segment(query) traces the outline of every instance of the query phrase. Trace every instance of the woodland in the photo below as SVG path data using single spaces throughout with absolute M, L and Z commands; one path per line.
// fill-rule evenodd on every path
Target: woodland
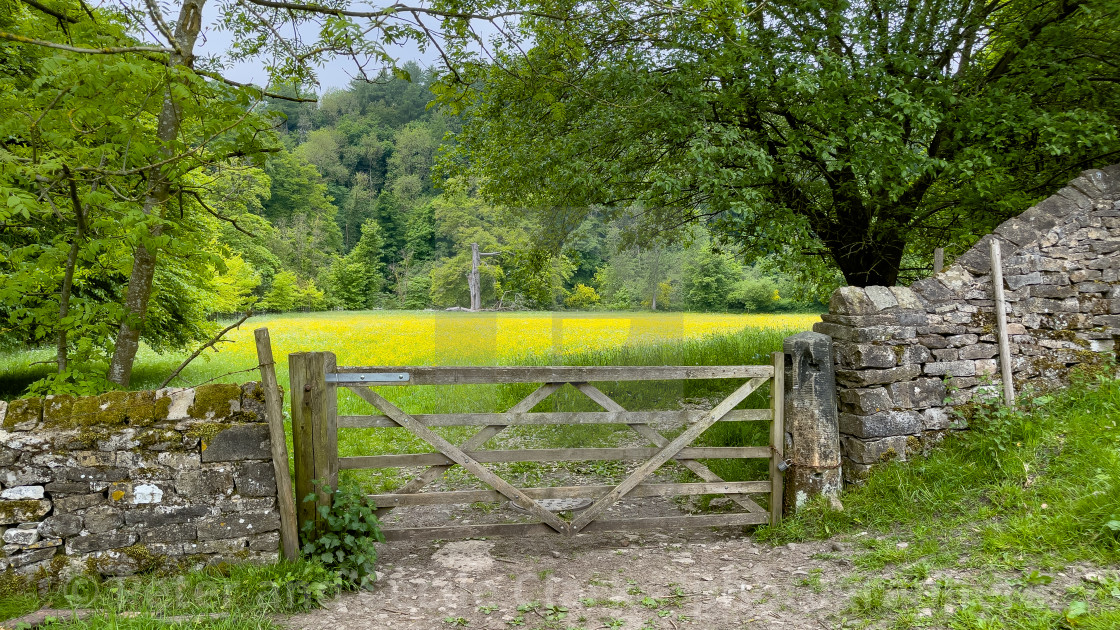
M 0 0 L 0 336 L 1 348 L 55 347 L 54 373 L 33 387 L 40 392 L 86 392 L 127 385 L 140 343 L 162 353 L 196 347 L 223 327 L 217 320 L 260 311 L 466 307 L 472 242 L 488 254 L 480 270 L 485 308 L 748 311 L 811 310 L 836 286 L 906 283 L 928 273 L 935 246 L 957 254 L 1000 222 L 1054 191 L 1081 169 L 1115 162 L 1120 149 L 1120 4 L 1114 0 L 790 2 L 516 2 L 448 0 L 378 8 L 270 0 L 224 1 L 204 17 L 204 0 L 87 3 L 82 0 Z M 348 63 L 355 81 L 316 95 L 316 67 Z M 248 60 L 268 70 L 268 85 L 239 84 L 222 73 L 230 63 Z M 390 47 L 403 41 L 439 55 L 430 69 L 396 58 Z M 211 31 L 230 34 L 234 43 L 223 55 L 196 55 L 195 45 Z

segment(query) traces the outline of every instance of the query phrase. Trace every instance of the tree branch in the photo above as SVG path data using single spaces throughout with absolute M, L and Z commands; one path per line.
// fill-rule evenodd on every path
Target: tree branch
M 51 16 L 59 20 L 74 24 L 78 23 L 78 19 L 66 15 L 48 7 L 34 0 L 21 0 L 23 3 Z
M 403 13 L 430 15 L 436 17 L 475 20 L 494 21 L 504 17 L 519 16 L 524 15 L 564 21 L 564 17 L 533 11 L 523 11 L 513 10 L 489 15 L 457 12 L 409 6 L 397 3 L 377 11 L 350 11 L 317 4 L 285 2 L 274 0 L 248 0 L 250 3 L 265 7 L 330 15 L 361 18 L 378 18 Z
M 239 226 L 235 219 L 221 214 L 207 205 L 198 192 L 193 190 L 184 190 L 189 194 L 191 194 L 206 211 L 219 220 L 225 221 L 231 224 L 236 230 L 253 238 L 257 238 L 256 234 L 250 232 Z
M 86 48 L 71 46 L 48 41 L 35 39 L 0 31 L 0 39 L 26 44 L 57 49 L 70 52 L 91 54 L 149 53 L 147 52 L 172 53 L 175 50 L 156 46 L 130 46 L 120 47 Z
M 195 73 L 224 83 L 231 86 L 241 88 L 250 88 L 256 90 L 263 96 L 271 98 L 300 103 L 314 103 L 318 102 L 318 98 L 312 98 L 292 97 L 267 91 L 255 85 L 248 83 L 242 83 L 227 78 L 215 72 L 195 69 Z
M 161 383 L 157 389 L 164 388 L 175 378 L 179 375 L 184 368 L 207 348 L 212 346 L 222 340 L 222 337 L 231 330 L 237 328 L 249 318 L 253 314 L 250 308 L 238 321 L 219 332 L 215 337 L 199 348 L 181 364 Z

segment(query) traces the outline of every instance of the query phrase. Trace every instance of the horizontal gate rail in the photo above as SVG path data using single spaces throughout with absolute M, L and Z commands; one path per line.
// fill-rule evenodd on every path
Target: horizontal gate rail
M 477 536 L 620 531 L 655 528 L 712 527 L 776 523 L 781 515 L 782 474 L 780 468 L 784 443 L 783 354 L 774 352 L 772 365 L 728 366 L 512 366 L 462 367 L 336 366 L 332 353 L 303 353 L 290 356 L 293 398 L 292 414 L 298 490 L 310 489 L 312 479 L 324 479 L 336 487 L 338 470 L 426 467 L 395 492 L 367 495 L 380 512 L 402 507 L 508 501 L 526 510 L 538 522 L 410 528 L 382 529 L 389 540 L 454 538 Z M 408 414 L 373 389 L 391 386 L 506 384 L 535 382 L 540 386 L 504 413 Z M 592 383 L 634 381 L 659 381 L 730 379 L 741 381 L 737 389 L 710 410 L 628 411 Z M 509 426 L 598 425 L 626 425 L 650 446 L 611 448 L 558 448 L 491 450 L 482 447 Z M 620 484 L 531 488 L 516 488 L 486 465 L 519 462 L 617 461 L 641 460 Z M 621 499 L 706 495 L 725 494 L 742 512 L 648 518 L 619 518 L 614 505 Z M 337 442 L 338 429 L 402 428 L 425 441 L 432 452 L 338 457 Z M 717 422 L 770 422 L 769 446 L 723 447 L 692 446 L 692 442 Z M 757 481 L 725 481 L 700 460 L 768 459 L 771 478 Z M 568 383 L 600 407 L 601 411 L 535 412 L 531 410 Z M 424 492 L 425 488 L 458 465 L 488 486 L 481 489 Z M 347 388 L 383 415 L 337 415 L 337 389 Z M 698 483 L 656 483 L 653 476 L 664 463 L 677 462 L 700 478 Z M 593 503 L 587 509 L 577 509 L 570 522 L 547 510 L 540 501 L 551 499 L 590 499 Z M 767 382 L 771 384 L 769 409 L 734 409 Z M 457 446 L 431 429 L 452 426 L 475 427 L 475 434 Z M 763 508 L 748 495 L 770 494 L 770 509 Z M 682 432 L 667 438 L 658 427 L 684 427 Z M 313 506 L 302 506 L 304 515 L 314 517 Z M 330 496 L 320 493 L 319 505 Z
M 473 384 L 604 382 L 676 380 L 764 378 L 773 377 L 773 366 L 750 365 L 746 366 L 545 366 L 427 367 L 382 367 L 340 366 L 334 370 L 330 385 L 364 385 L 391 386 Z M 372 383 L 357 378 L 363 374 L 408 374 L 408 379 Z M 342 377 L 347 374 L 354 375 L 352 380 L 343 381 Z
M 496 424 L 511 426 L 540 425 L 623 424 L 643 423 L 690 424 L 697 422 L 707 412 L 698 410 L 676 410 L 672 411 L 578 412 L 496 413 L 420 414 L 412 416 L 429 427 L 460 426 L 484 426 Z M 361 415 L 343 415 L 338 417 L 338 428 L 399 428 L 398 424 L 385 416 Z M 771 409 L 741 409 L 730 411 L 720 422 L 769 421 L 773 418 Z
M 561 461 L 616 461 L 648 459 L 662 450 L 649 447 L 626 447 L 622 448 L 575 448 L 551 449 L 482 450 L 466 451 L 476 462 L 485 463 L 536 462 Z M 450 465 L 455 462 L 440 453 L 420 453 L 416 454 L 339 457 L 339 469 L 397 468 L 401 467 Z M 770 447 L 690 447 L 682 450 L 674 459 L 681 460 L 735 458 L 770 458 Z
M 615 519 L 599 519 L 591 522 L 580 533 L 618 532 L 691 528 L 700 527 L 721 527 L 769 524 L 769 514 L 748 512 L 725 514 Z M 502 523 L 495 524 L 409 528 L 405 529 L 382 529 L 387 541 L 460 539 L 476 537 L 536 535 L 554 533 L 548 526 L 540 523 Z
M 639 498 L 737 493 L 764 493 L 770 491 L 770 481 L 747 481 L 739 482 L 648 484 L 639 485 L 626 496 L 632 498 Z M 502 493 L 490 490 L 457 491 L 404 494 L 393 493 L 366 495 L 378 507 L 394 507 L 504 501 Z M 523 488 L 524 493 L 534 499 L 591 498 L 597 499 L 615 487 L 608 485 L 588 485 L 533 488 Z

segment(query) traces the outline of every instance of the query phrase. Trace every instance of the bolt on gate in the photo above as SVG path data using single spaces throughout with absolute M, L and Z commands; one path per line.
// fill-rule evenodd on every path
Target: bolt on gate
M 333 352 L 289 354 L 296 495 L 301 499 L 316 491 L 312 480 L 322 480 L 337 489 L 338 470 L 422 466 L 429 467 L 395 492 L 368 496 L 380 508 L 508 500 L 540 522 L 384 529 L 387 539 L 439 539 L 552 532 L 568 535 L 584 532 L 778 523 L 782 513 L 784 425 L 784 354 L 773 352 L 771 365 L 727 366 L 379 367 L 337 366 Z M 370 388 L 374 387 L 491 384 L 540 383 L 538 388 L 504 413 L 408 414 Z M 746 379 L 742 385 L 710 410 L 628 411 L 591 383 L 599 382 L 691 380 L 695 379 Z M 624 424 L 654 446 L 650 447 L 484 450 L 480 447 L 510 425 Z M 616 485 L 517 488 L 484 464 L 521 462 L 590 461 L 646 460 Z M 622 498 L 663 497 L 722 493 L 745 511 L 733 513 L 617 519 L 602 518 L 607 509 Z M 437 450 L 431 453 L 338 457 L 337 434 L 338 428 L 404 428 Z M 770 446 L 722 447 L 695 447 L 690 444 L 716 422 L 770 421 Z M 769 480 L 725 482 L 698 459 L 753 458 L 769 460 Z M 567 383 L 572 385 L 604 410 L 595 412 L 535 412 L 531 410 Z M 490 490 L 420 492 L 457 464 L 489 486 Z M 337 389 L 347 387 L 383 415 L 337 415 Z M 698 483 L 651 483 L 650 476 L 672 459 L 704 480 Z M 549 499 L 593 499 L 592 505 L 575 513 L 571 522 L 546 509 L 538 501 Z M 431 429 L 450 426 L 480 427 L 477 433 L 458 447 Z M 770 382 L 770 409 L 735 409 L 745 398 Z M 318 518 L 315 506 L 329 504 L 329 494 L 319 491 L 317 502 L 298 502 L 299 523 Z M 650 424 L 670 421 L 686 426 L 683 432 L 669 440 Z M 769 494 L 769 510 L 749 498 L 751 494 Z

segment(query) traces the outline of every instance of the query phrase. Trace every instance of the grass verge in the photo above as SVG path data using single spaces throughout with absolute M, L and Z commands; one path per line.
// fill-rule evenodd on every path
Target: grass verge
M 1120 584 L 1115 571 L 1120 561 L 1120 379 L 1102 375 L 1081 375 L 1066 390 L 1043 396 L 1022 396 L 1018 410 L 981 407 L 966 409 L 972 430 L 948 436 L 940 449 L 914 461 L 888 463 L 875 470 L 863 486 L 848 489 L 843 496 L 844 511 L 834 511 L 819 500 L 775 528 L 761 528 L 756 536 L 776 544 L 840 536 L 853 542 L 859 553 L 853 558 L 860 586 L 845 613 L 864 622 L 883 621 L 882 627 L 949 627 L 955 629 L 1013 628 L 1120 628 Z M 964 569 L 994 575 L 1021 574 L 1018 582 L 984 590 L 950 581 L 915 589 L 916 577 L 924 579 L 939 569 Z M 1049 583 L 1052 573 L 1068 569 L 1070 565 L 1101 567 L 1101 574 L 1085 573 L 1085 580 L 1045 602 L 1031 596 L 1025 586 Z M 931 605 L 929 597 L 941 598 L 941 605 Z M 893 571 L 894 578 L 875 577 Z

